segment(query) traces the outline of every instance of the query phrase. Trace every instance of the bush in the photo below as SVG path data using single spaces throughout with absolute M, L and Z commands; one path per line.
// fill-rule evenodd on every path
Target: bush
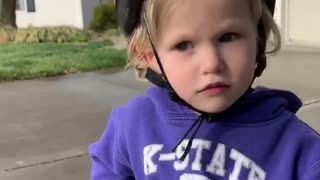
M 120 36 L 121 34 L 121 33 L 120 29 L 109 29 L 105 31 L 105 34 L 111 36 Z
M 54 42 L 81 42 L 88 41 L 90 36 L 86 33 L 78 29 L 72 27 L 62 26 L 60 27 L 54 27 L 34 28 L 30 28 L 18 29 L 18 30 L 15 37 L 15 42 L 18 43 L 35 43 Z
M 94 13 L 94 15 L 89 27 L 92 30 L 98 32 L 102 32 L 108 29 L 112 29 L 117 28 L 118 24 L 117 22 L 115 9 L 114 5 L 110 4 L 100 4 L 95 8 Z
M 16 28 L 10 26 L 4 25 L 5 26 L 1 26 L 0 29 L 0 43 L 4 43 L 9 42 L 14 40 L 15 36 Z

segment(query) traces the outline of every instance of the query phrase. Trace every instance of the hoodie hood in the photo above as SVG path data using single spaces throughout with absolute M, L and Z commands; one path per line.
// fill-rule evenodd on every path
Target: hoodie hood
M 289 91 L 283 90 L 271 89 L 263 87 L 257 87 L 238 101 L 234 106 L 233 110 L 227 113 L 222 116 L 217 116 L 215 121 L 221 121 L 226 123 L 239 124 L 251 124 L 262 123 L 268 121 L 274 120 L 278 115 L 285 111 L 288 111 L 294 114 L 299 110 L 302 105 L 301 101 L 296 95 Z M 156 87 L 152 87 L 147 90 L 146 94 L 151 100 L 159 111 L 160 116 L 164 117 L 162 119 L 169 122 L 178 123 L 186 123 L 189 121 L 193 121 L 199 118 L 197 114 L 187 107 L 177 103 L 171 100 L 168 94 L 168 89 Z

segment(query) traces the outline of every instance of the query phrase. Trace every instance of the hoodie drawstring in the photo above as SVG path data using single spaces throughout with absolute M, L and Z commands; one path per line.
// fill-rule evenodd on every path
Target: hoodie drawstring
M 196 134 L 200 128 L 203 122 L 208 116 L 201 114 L 199 117 L 193 124 L 178 143 L 173 149 L 172 152 L 176 152 L 177 147 L 178 147 L 187 136 L 193 129 L 196 125 L 198 125 L 195 130 L 192 134 L 189 141 L 183 154 L 179 159 L 180 161 L 184 161 L 184 160 L 189 152 L 190 152 L 192 146 L 193 140 Z M 209 118 L 208 120 L 210 121 L 211 119 Z

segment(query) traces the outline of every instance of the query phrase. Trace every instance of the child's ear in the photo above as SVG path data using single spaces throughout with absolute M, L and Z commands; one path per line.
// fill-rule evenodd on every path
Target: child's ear
M 161 73 L 160 68 L 154 55 L 152 50 L 145 50 L 143 54 L 143 59 L 146 66 L 156 72 L 160 74 Z

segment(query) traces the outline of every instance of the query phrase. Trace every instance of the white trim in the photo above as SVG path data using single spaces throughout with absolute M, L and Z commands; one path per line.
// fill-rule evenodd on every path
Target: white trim
M 79 15 L 77 17 L 77 28 L 84 29 L 84 25 L 83 14 L 83 0 L 79 0 L 76 2 L 78 2 L 77 6 L 78 6 L 77 10 L 79 11 Z

